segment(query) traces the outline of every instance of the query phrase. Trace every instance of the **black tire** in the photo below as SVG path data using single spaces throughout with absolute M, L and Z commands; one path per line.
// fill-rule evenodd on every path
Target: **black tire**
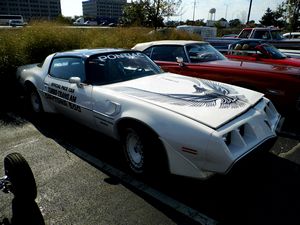
M 28 97 L 27 95 L 29 105 L 32 112 L 36 114 L 40 114 L 44 111 L 43 108 L 41 99 L 38 92 L 37 91 L 34 87 L 30 87 L 28 91 Z
M 14 195 L 14 196 L 19 198 L 31 200 L 35 200 L 35 199 L 37 195 L 37 189 L 35 179 L 31 169 L 29 165 L 22 155 L 19 153 L 11 153 L 4 158 L 4 166 L 5 174 L 8 178 L 8 179 L 11 183 L 10 190 Z
M 160 142 L 157 137 L 150 132 L 143 128 L 139 126 L 135 126 L 131 127 L 128 127 L 123 130 L 122 140 L 123 150 L 126 160 L 128 166 L 131 172 L 137 175 L 150 174 L 164 174 L 167 170 L 167 161 L 165 156 L 165 152 Z

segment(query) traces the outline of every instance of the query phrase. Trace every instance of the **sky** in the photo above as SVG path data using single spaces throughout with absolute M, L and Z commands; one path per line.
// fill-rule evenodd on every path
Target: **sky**
M 250 0 L 183 0 L 179 11 L 181 12 L 178 16 L 170 18 L 172 20 L 193 20 L 204 19 L 204 21 L 211 18 L 211 16 L 217 20 L 224 17 L 227 21 L 238 18 L 244 23 L 247 19 L 250 2 Z M 257 24 L 261 18 L 265 13 L 268 7 L 272 10 L 276 10 L 277 6 L 283 2 L 283 0 L 252 0 L 252 7 L 250 16 L 250 20 L 254 20 Z M 82 15 L 82 0 L 61 0 L 61 7 L 63 16 L 68 16 L 72 17 L 76 15 Z M 216 13 L 213 15 L 209 14 L 209 9 L 216 8 Z M 129 2 L 131 0 L 126 0 Z

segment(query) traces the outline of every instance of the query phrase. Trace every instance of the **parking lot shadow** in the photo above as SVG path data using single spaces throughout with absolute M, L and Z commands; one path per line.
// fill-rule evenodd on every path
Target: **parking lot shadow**
M 300 208 L 300 166 L 268 152 L 267 154 L 258 155 L 235 167 L 231 173 L 223 176 L 217 176 L 205 181 L 196 180 L 175 176 L 169 176 L 166 178 L 146 177 L 140 180 L 153 188 L 218 221 L 222 224 L 257 225 L 264 224 L 277 225 L 295 225 L 300 224 L 299 212 Z M 118 169 L 127 172 L 122 157 L 115 157 L 121 154 L 120 145 L 112 139 L 81 126 L 62 117 L 46 115 L 42 117 L 33 117 L 24 112 L 22 102 L 17 98 L 7 98 L 10 94 L 3 92 L 6 101 L 2 101 L 2 107 L 0 111 L 0 124 L 22 125 L 28 121 L 32 122 L 42 134 L 53 139 L 68 151 L 72 152 L 73 148 L 77 148 Z M 44 224 L 43 218 L 36 203 L 13 199 L 12 206 L 13 211 L 12 220 L 13 224 Z M 300 139 L 300 119 L 296 118 L 287 118 L 282 135 L 289 137 L 293 134 L 292 138 Z M 139 192 L 140 196 L 154 204 L 143 193 Z M 118 182 L 114 180 L 106 180 L 115 186 Z M 109 151 L 98 151 L 103 147 L 109 148 Z M 135 191 L 135 187 L 127 186 L 130 190 Z M 109 171 L 102 169 L 101 171 L 110 175 Z
M 38 206 L 34 200 L 31 201 L 20 198 L 15 197 L 12 201 L 12 214 L 11 223 L 8 224 L 15 225 L 40 225 L 44 225 L 45 223 L 42 215 L 40 211 Z
M 233 170 L 228 174 L 224 175 L 218 175 L 207 180 L 202 181 L 175 176 L 170 176 L 162 178 L 145 177 L 140 180 L 153 188 L 190 207 L 216 220 L 221 224 L 258 225 L 264 224 L 273 225 L 296 225 L 300 223 L 299 215 L 300 207 L 300 197 L 299 193 L 300 187 L 300 166 L 290 161 L 268 152 L 254 155 L 243 162 L 235 166 Z M 117 142 L 103 135 L 93 131 L 63 117 L 52 116 L 46 115 L 46 119 L 40 118 L 37 120 L 33 117 L 32 122 L 42 134 L 53 139 L 67 150 L 72 152 L 72 148 L 77 148 L 118 169 L 127 172 L 122 157 L 116 157 L 116 154 L 121 154 L 120 146 Z M 109 147 L 109 151 L 99 151 L 99 145 Z M 100 170 L 110 176 L 110 171 L 105 171 L 105 168 Z M 135 191 L 135 187 L 126 186 L 126 187 Z M 141 193 L 138 193 L 145 199 L 148 198 Z
M 300 198 L 299 192 L 300 188 L 300 166 L 285 159 L 279 157 L 271 153 L 257 155 L 261 158 L 250 158 L 245 162 L 232 170 L 231 173 L 223 176 L 216 176 L 206 181 L 201 181 L 186 179 L 169 181 L 169 187 L 165 191 L 191 207 L 196 209 L 220 222 L 220 224 L 227 224 L 260 225 L 264 224 L 273 225 L 282 225 L 284 224 L 295 225 L 299 224 Z

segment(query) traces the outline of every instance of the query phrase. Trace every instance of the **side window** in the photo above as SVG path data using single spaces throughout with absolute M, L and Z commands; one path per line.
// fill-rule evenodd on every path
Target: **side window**
M 104 60 L 100 60 L 97 58 L 92 58 L 87 61 L 87 77 L 88 83 L 96 84 L 102 84 L 106 82 L 106 61 Z
M 157 47 L 153 47 L 153 49 L 151 57 L 152 60 L 177 62 L 176 57 L 182 57 L 184 62 L 187 62 L 187 58 L 183 46 L 155 46 Z
M 151 57 L 151 53 L 153 48 L 151 47 L 147 49 L 142 52 L 147 55 L 149 57 Z
M 251 30 L 243 30 L 239 36 L 239 38 L 248 38 L 251 32 Z
M 88 83 L 94 84 L 95 85 L 99 85 L 118 82 L 122 81 L 124 79 L 125 73 L 124 66 L 122 62 L 122 59 L 106 59 L 92 58 L 87 61 L 87 77 Z M 102 58 L 106 57 L 104 54 Z
M 257 30 L 256 32 L 255 30 L 254 38 L 261 39 L 270 39 L 271 38 L 269 32 L 267 31 L 261 31 Z
M 49 73 L 52 76 L 61 79 L 67 80 L 71 77 L 80 77 L 83 83 L 85 80 L 84 63 L 83 59 L 79 58 L 68 57 L 64 57 L 62 58 L 55 58 L 52 62 Z

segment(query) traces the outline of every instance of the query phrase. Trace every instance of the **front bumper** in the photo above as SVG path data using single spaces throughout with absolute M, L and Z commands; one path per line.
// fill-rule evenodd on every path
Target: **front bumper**
M 236 160 L 226 172 L 227 176 L 228 175 L 235 173 L 239 173 L 244 170 L 252 170 L 251 168 L 255 169 L 257 161 L 260 161 L 270 150 L 274 145 L 277 139 L 277 137 L 274 137 L 266 141 L 262 144 L 253 149 L 253 150 L 238 160 Z

